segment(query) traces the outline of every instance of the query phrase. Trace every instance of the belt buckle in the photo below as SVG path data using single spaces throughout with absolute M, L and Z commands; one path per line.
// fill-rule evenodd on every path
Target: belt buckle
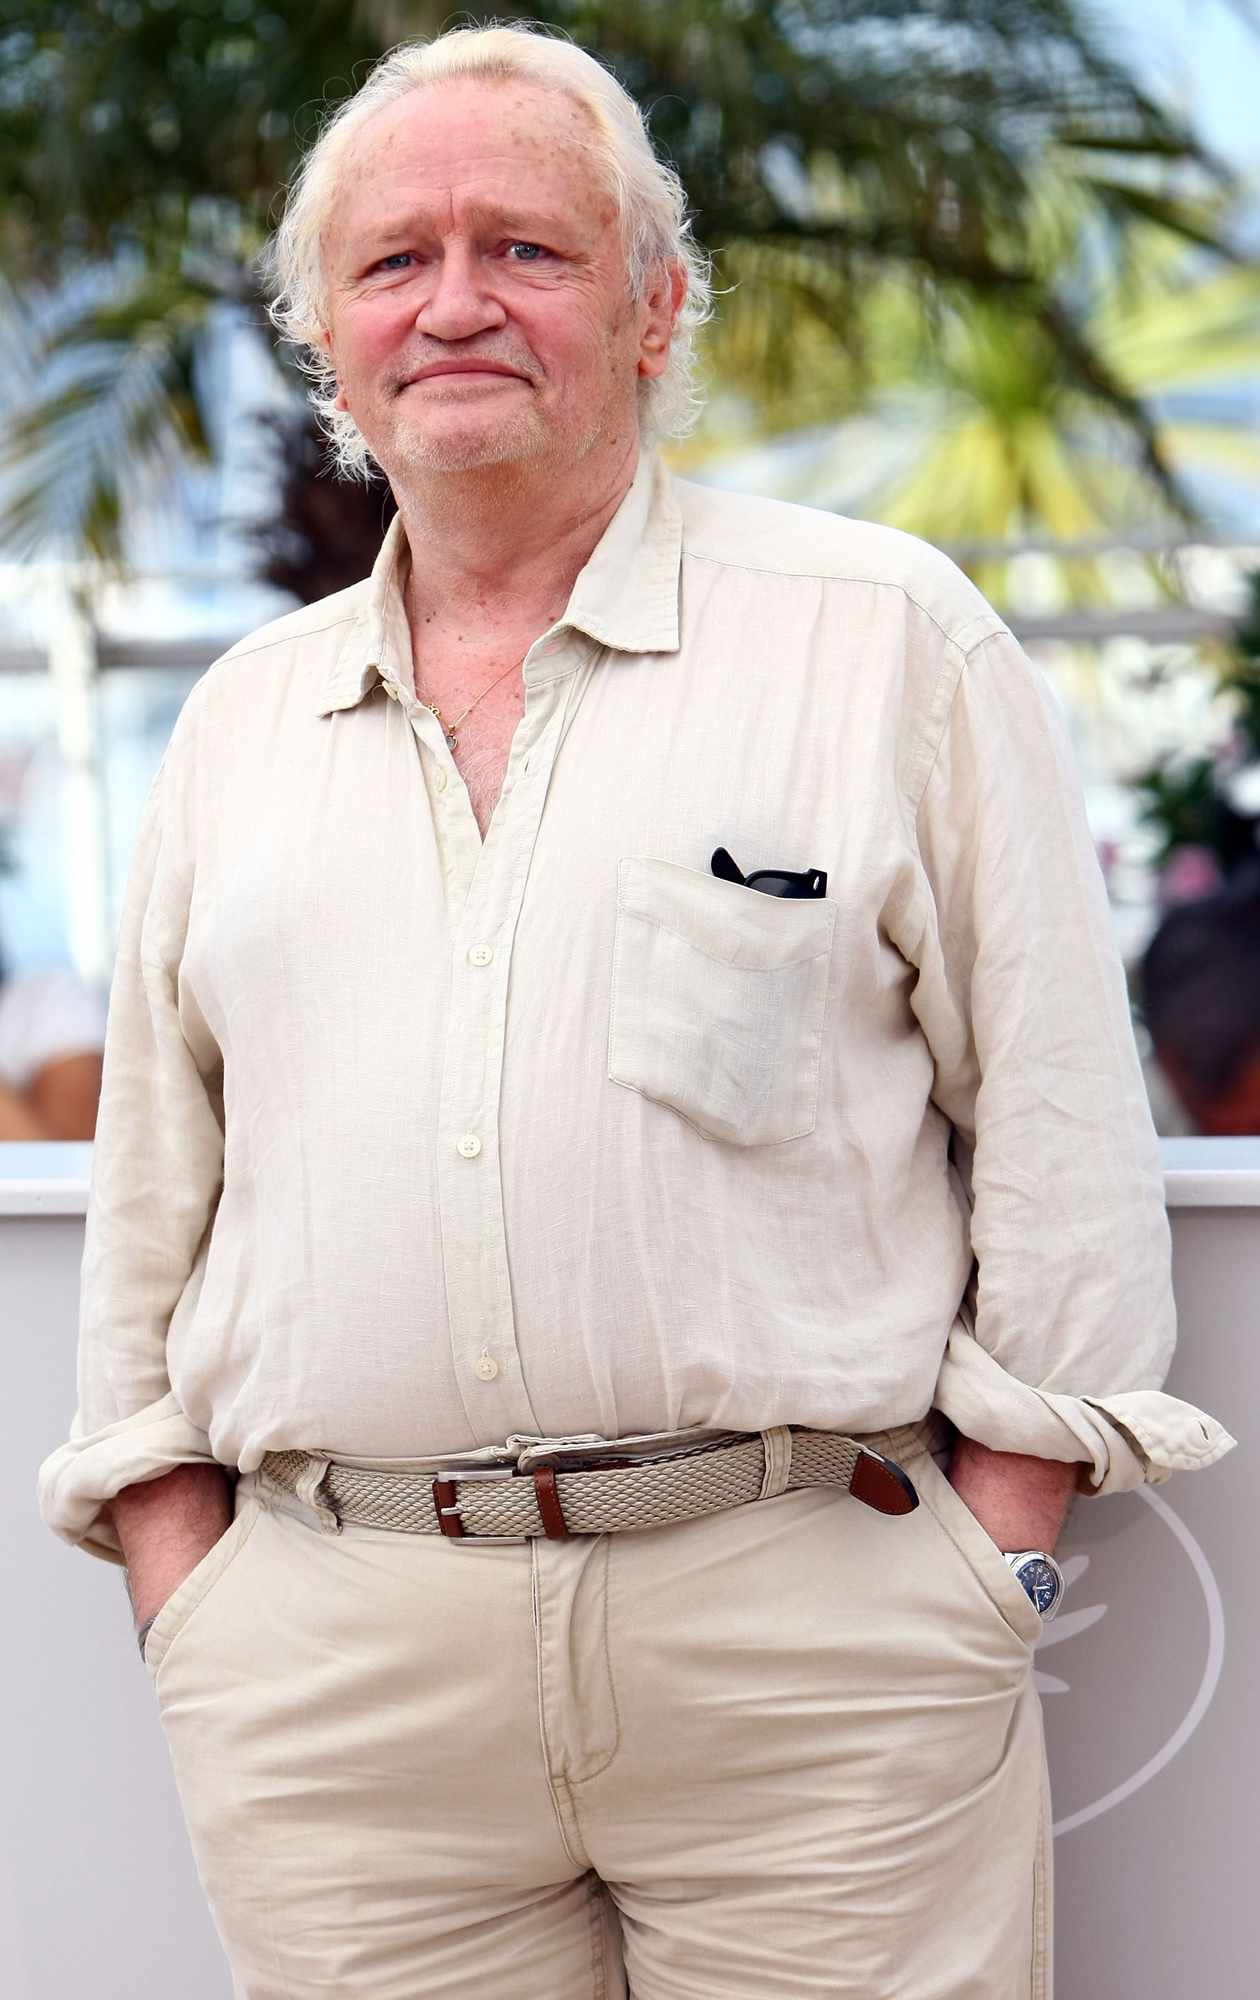
M 467 1482 L 511 1479 L 518 1476 L 515 1464 L 501 1467 L 464 1469 L 447 1467 L 439 1469 L 432 1481 L 433 1502 L 441 1534 L 457 1545 L 466 1539 L 476 1545 L 528 1543 L 532 1539 L 528 1534 L 506 1535 L 488 1535 L 466 1530 L 461 1517 L 455 1489 L 457 1485 Z

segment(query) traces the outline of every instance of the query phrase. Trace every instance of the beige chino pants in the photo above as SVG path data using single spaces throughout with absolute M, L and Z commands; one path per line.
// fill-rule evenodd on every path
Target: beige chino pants
M 909 1517 L 883 1517 L 836 1490 L 802 1490 L 664 1529 L 570 1541 L 458 1548 L 445 1540 L 349 1526 L 330 1534 L 307 1505 L 251 1473 L 238 1482 L 234 1523 L 160 1612 L 146 1652 L 195 1859 L 242 2000 L 622 2000 L 1050 2000 L 1050 1820 L 1040 1710 L 1030 1665 L 1039 1618 L 993 1544 L 944 1479 L 921 1425 L 871 1440 L 909 1470 L 924 1503 Z

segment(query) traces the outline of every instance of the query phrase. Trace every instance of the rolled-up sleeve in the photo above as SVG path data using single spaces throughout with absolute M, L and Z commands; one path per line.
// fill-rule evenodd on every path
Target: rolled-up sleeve
M 973 1273 L 941 1365 L 935 1401 L 963 1433 L 992 1448 L 1081 1463 L 1080 1489 L 1097 1494 L 1165 1480 L 1173 1470 L 1208 1466 L 1235 1443 L 1215 1419 L 1161 1391 L 1177 1337 L 1159 1151 L 1132 1032 L 1125 981 L 1066 728 L 1046 682 L 1004 629 L 949 662 L 945 722 L 918 804 L 916 828 L 923 890 L 913 956 L 919 974 L 911 1003 L 936 1060 L 933 1098 L 952 1123 L 951 1158 L 970 1213 Z
M 181 989 L 180 965 L 187 934 L 192 875 L 191 843 L 182 777 L 187 755 L 191 703 L 185 709 L 146 803 L 126 893 L 109 1004 L 81 1272 L 77 1404 L 68 1439 L 39 1468 L 39 1503 L 44 1520 L 62 1538 L 114 1563 L 124 1559 L 105 1505 L 122 1488 L 160 1476 L 179 1464 L 215 1460 L 207 1434 L 187 1419 L 171 1389 L 165 1357 L 172 1316 L 194 1304 L 222 1182 L 223 1154 L 222 1070 L 215 1045 L 192 1000 Z

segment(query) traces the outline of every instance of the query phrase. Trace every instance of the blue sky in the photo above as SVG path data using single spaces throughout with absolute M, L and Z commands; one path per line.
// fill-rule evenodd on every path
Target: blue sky
M 1247 30 L 1226 0 L 1088 0 L 1092 11 L 1120 56 L 1156 94 L 1189 112 L 1203 139 L 1237 166 L 1260 177 L 1260 120 L 1257 116 L 1257 95 L 1260 88 L 1260 32 Z

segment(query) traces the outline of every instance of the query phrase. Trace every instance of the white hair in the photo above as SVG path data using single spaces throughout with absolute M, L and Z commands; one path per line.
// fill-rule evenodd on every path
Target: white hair
M 308 152 L 287 192 L 282 220 L 262 259 L 272 298 L 269 315 L 282 336 L 297 347 L 299 364 L 312 381 L 311 401 L 332 442 L 338 467 L 347 476 L 369 478 L 373 459 L 354 418 L 334 407 L 337 377 L 320 335 L 329 325 L 319 241 L 361 128 L 381 108 L 448 78 L 531 82 L 566 94 L 585 111 L 594 129 L 593 153 L 617 206 L 632 298 L 640 300 L 659 265 L 676 260 L 684 267 L 686 287 L 663 374 L 639 382 L 639 428 L 644 440 L 685 436 L 698 419 L 703 399 L 696 385 L 694 335 L 713 310 L 709 258 L 692 237 L 683 187 L 675 170 L 654 153 L 639 106 L 610 72 L 573 42 L 534 26 L 494 24 L 453 29 L 432 40 L 403 42 L 380 58 L 361 88 L 335 111 Z

